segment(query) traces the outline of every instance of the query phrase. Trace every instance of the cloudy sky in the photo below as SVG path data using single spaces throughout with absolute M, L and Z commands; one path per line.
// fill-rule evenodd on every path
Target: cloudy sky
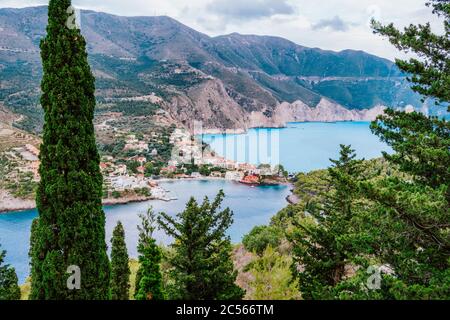
M 404 26 L 410 23 L 422 23 L 430 21 L 438 32 L 441 24 L 425 5 L 426 0 L 329 0 L 325 1 L 315 0 L 124 0 L 72 0 L 73 4 L 77 7 L 127 16 L 144 15 L 168 15 L 197 30 L 212 36 L 237 32 L 245 34 L 273 35 L 283 37 L 305 46 L 334 50 L 353 49 L 362 50 L 391 59 L 399 55 L 397 51 L 385 40 L 371 32 L 368 21 L 373 17 L 384 22 L 393 22 L 399 26 Z M 21 7 L 35 5 L 46 4 L 48 1 L 32 0 L 0 0 L 0 7 Z

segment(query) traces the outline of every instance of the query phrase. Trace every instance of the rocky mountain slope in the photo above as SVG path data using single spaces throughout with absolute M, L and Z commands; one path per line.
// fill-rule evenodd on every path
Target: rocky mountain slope
M 243 130 L 256 126 L 281 126 L 290 121 L 370 120 L 383 110 L 383 106 L 402 107 L 412 105 L 417 108 L 421 107 L 420 97 L 411 91 L 405 77 L 392 62 L 360 51 L 335 52 L 303 47 L 282 38 L 234 34 L 216 37 L 204 35 L 168 17 L 123 17 L 90 11 L 81 11 L 81 29 L 87 40 L 92 68 L 97 80 L 98 113 L 119 112 L 126 114 L 155 114 L 179 125 L 192 127 L 194 119 L 203 121 L 206 129 L 216 130 L 233 129 Z M 27 130 L 39 132 L 42 125 L 42 113 L 39 103 L 39 83 L 42 71 L 39 54 L 39 41 L 45 34 L 47 8 L 42 6 L 22 9 L 0 9 L 0 101 L 10 110 L 23 116 L 15 125 Z

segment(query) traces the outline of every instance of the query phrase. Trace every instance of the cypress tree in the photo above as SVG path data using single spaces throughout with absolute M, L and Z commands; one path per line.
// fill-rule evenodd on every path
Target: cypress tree
M 2 250 L 0 245 L 0 300 L 19 300 L 21 296 L 21 292 L 18 283 L 18 279 L 16 274 L 15 269 L 6 264 L 4 266 L 4 260 L 6 255 L 6 251 Z
M 113 232 L 113 236 L 111 240 L 112 245 L 111 254 L 111 282 L 110 287 L 112 300 L 129 300 L 129 290 L 130 286 L 129 282 L 130 274 L 129 259 L 125 241 L 125 232 L 122 224 L 119 220 Z
M 245 293 L 240 287 L 235 284 L 237 273 L 234 269 L 231 253 L 232 248 L 229 237 L 224 234 L 232 223 L 232 211 L 228 208 L 221 211 L 219 209 L 225 194 L 221 190 L 212 204 L 206 197 L 202 205 L 198 205 L 195 199 L 191 198 L 183 212 L 179 213 L 175 219 L 164 213 L 157 219 L 160 227 L 175 240 L 172 246 L 175 250 L 174 255 L 168 258 L 168 262 L 173 268 L 170 273 L 175 289 L 170 291 L 176 295 L 172 299 L 201 300 L 233 300 L 242 299 Z
M 160 266 L 162 258 L 162 254 L 160 249 L 157 245 L 155 240 L 152 235 L 155 229 L 156 218 L 152 208 L 149 208 L 146 214 L 140 214 L 141 224 L 138 228 L 139 232 L 139 238 L 138 249 L 140 266 L 136 276 L 135 295 L 135 300 L 163 300 L 164 296 L 162 279 L 162 275 L 160 271 Z
M 31 260 L 33 277 L 30 299 L 107 299 L 109 295 L 109 263 L 106 251 L 105 232 L 105 217 L 102 207 L 102 176 L 99 169 L 99 155 L 96 147 L 93 121 L 95 105 L 95 83 L 88 62 L 85 41 L 78 28 L 69 28 L 67 22 L 74 18 L 68 9 L 71 5 L 71 0 L 51 0 L 48 9 L 47 35 L 41 42 L 41 54 L 43 66 L 43 72 L 41 104 L 45 113 L 44 129 L 40 155 L 41 164 L 39 170 L 41 179 L 37 192 L 36 199 L 39 218 L 33 229 Z M 81 273 L 81 289 L 68 290 L 67 280 L 71 275 L 67 271 L 70 266 L 78 266 Z

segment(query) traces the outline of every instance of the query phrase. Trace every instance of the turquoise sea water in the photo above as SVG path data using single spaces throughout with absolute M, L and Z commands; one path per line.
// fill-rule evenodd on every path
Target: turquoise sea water
M 181 181 L 160 183 L 163 187 L 171 191 L 172 196 L 176 196 L 178 200 L 169 202 L 159 201 L 152 201 L 105 207 L 106 218 L 106 236 L 108 243 L 112 235 L 112 231 L 118 220 L 122 222 L 126 231 L 126 240 L 129 253 L 131 257 L 137 257 L 136 248 L 138 237 L 137 226 L 139 222 L 138 214 L 146 211 L 149 206 L 153 206 L 155 212 L 164 212 L 173 215 L 183 210 L 187 201 L 193 195 L 199 202 L 206 196 L 213 198 L 221 188 L 225 191 L 226 197 L 223 205 L 231 208 L 234 212 L 234 222 L 229 231 L 229 235 L 234 243 L 240 242 L 243 236 L 251 230 L 253 226 L 267 224 L 272 216 L 288 204 L 285 199 L 289 194 L 289 187 L 285 186 L 250 187 L 237 183 L 220 180 L 206 180 L 204 181 Z M 30 230 L 31 222 L 37 215 L 36 209 L 22 212 L 0 214 L 0 241 L 2 248 L 8 251 L 6 261 L 16 268 L 20 283 L 24 282 L 29 273 L 28 256 Z M 158 230 L 154 235 L 158 242 L 166 244 L 171 241 L 163 232 Z
M 392 151 L 374 135 L 370 131 L 369 122 L 347 122 L 325 123 L 309 122 L 307 123 L 289 123 L 287 128 L 275 129 L 259 128 L 250 130 L 245 134 L 218 134 L 204 135 L 203 140 L 208 143 L 220 155 L 228 159 L 240 162 L 249 162 L 254 164 L 269 163 L 273 165 L 280 163 L 290 172 L 307 172 L 312 170 L 325 168 L 330 165 L 329 159 L 338 157 L 340 144 L 351 145 L 356 150 L 358 157 L 368 159 L 380 157 L 382 151 Z
M 382 150 L 389 151 L 387 147 L 371 134 L 368 122 L 341 122 L 339 123 L 294 123 L 283 129 L 253 129 L 243 135 L 206 135 L 205 140 L 211 142 L 212 147 L 219 153 L 242 162 L 250 160 L 255 164 L 276 161 L 280 162 L 290 171 L 309 171 L 315 169 L 326 168 L 329 164 L 329 158 L 337 158 L 340 143 L 352 145 L 360 157 L 370 158 L 379 157 Z M 255 226 L 268 223 L 273 215 L 288 204 L 285 199 L 290 192 L 287 186 L 250 187 L 236 183 L 219 180 L 209 180 L 207 181 L 178 181 L 160 183 L 179 199 L 171 202 L 153 201 L 106 207 L 106 237 L 109 241 L 113 229 L 118 219 L 124 224 L 128 249 L 131 257 L 136 257 L 136 247 L 138 236 L 136 227 L 139 222 L 138 214 L 144 212 L 151 204 L 157 212 L 163 211 L 173 215 L 181 211 L 192 195 L 200 202 L 204 196 L 214 197 L 221 188 L 225 191 L 226 197 L 224 204 L 234 210 L 234 223 L 228 232 L 233 242 L 240 242 L 243 236 Z M 17 213 L 0 214 L 0 241 L 2 248 L 7 250 L 7 262 L 15 267 L 21 283 L 25 280 L 29 273 L 28 258 L 29 239 L 31 222 L 37 215 L 36 209 Z M 155 236 L 160 243 L 167 243 L 171 241 L 160 231 L 156 231 Z

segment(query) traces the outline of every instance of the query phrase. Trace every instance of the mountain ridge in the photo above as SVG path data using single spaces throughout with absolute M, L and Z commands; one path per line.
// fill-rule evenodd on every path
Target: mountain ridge
M 305 47 L 283 38 L 272 36 L 244 35 L 237 33 L 212 37 L 197 31 L 167 16 L 145 17 L 126 17 L 88 10 L 81 10 L 81 29 L 87 40 L 90 62 L 97 79 L 97 99 L 101 105 L 110 98 L 137 97 L 153 94 L 163 99 L 158 107 L 168 112 L 169 117 L 182 126 L 191 127 L 192 119 L 203 120 L 206 129 L 234 129 L 245 130 L 253 126 L 282 126 L 291 120 L 288 115 L 296 114 L 295 119 L 317 121 L 354 120 L 372 120 L 375 110 L 383 106 L 402 108 L 409 104 L 419 109 L 422 105 L 419 96 L 411 91 L 405 77 L 392 61 L 357 50 L 332 51 Z M 0 75 L 2 80 L 0 88 L 0 101 L 12 111 L 25 117 L 21 126 L 37 132 L 42 124 L 42 113 L 39 109 L 39 83 L 42 71 L 39 54 L 39 41 L 45 34 L 47 6 L 40 6 L 21 9 L 0 9 Z M 278 114 L 281 104 L 291 104 L 291 109 L 301 105 L 301 110 Z M 330 106 L 330 113 L 313 111 L 320 104 Z

